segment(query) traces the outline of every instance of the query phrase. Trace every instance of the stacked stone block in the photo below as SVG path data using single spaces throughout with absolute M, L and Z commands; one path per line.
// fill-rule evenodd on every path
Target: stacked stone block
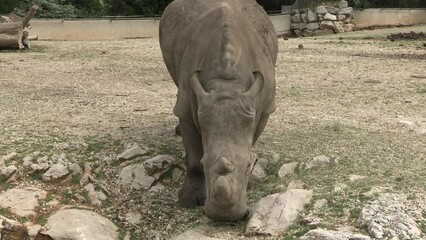
M 292 11 L 291 22 L 291 28 L 296 36 L 305 36 L 303 37 L 311 36 L 324 35 L 338 33 L 349 32 L 355 30 L 355 26 L 352 22 L 353 18 L 353 8 L 348 6 L 348 1 L 342 1 L 332 6 L 323 6 L 325 5 L 318 6 L 315 10 L 307 9 L 300 9 Z

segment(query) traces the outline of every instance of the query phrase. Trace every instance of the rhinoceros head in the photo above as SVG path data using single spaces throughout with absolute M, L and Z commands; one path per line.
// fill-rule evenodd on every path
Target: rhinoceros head
M 218 91 L 214 90 L 206 91 L 200 83 L 199 75 L 197 72 L 192 75 L 190 83 L 194 93 L 197 97 L 198 109 L 198 123 L 202 138 L 202 142 L 204 153 L 201 163 L 203 164 L 206 184 L 206 201 L 204 207 L 205 214 L 215 220 L 234 221 L 243 218 L 249 213 L 246 203 L 246 190 L 251 168 L 251 149 L 254 139 L 256 124 L 256 120 L 259 117 L 256 111 L 256 100 L 264 84 L 262 75 L 258 72 L 251 74 L 251 78 L 248 82 L 252 85 L 247 90 L 243 88 L 239 91 Z

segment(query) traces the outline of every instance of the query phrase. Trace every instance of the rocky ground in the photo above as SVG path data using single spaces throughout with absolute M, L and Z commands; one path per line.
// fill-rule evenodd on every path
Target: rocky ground
M 387 35 L 403 32 L 425 32 L 426 26 L 414 27 L 365 31 L 310 38 L 279 39 L 280 50 L 276 67 L 277 81 L 277 109 L 253 151 L 257 156 L 257 164 L 253 172 L 260 181 L 247 195 L 254 212 L 250 220 L 233 223 L 214 222 L 204 217 L 200 209 L 183 209 L 176 205 L 177 191 L 181 185 L 185 169 L 183 161 L 185 155 L 180 138 L 173 132 L 178 120 L 172 115 L 176 90 L 163 64 L 157 39 L 147 39 L 93 42 L 34 42 L 31 51 L 0 51 L 0 211 L 3 236 L 19 236 L 14 239 L 26 239 L 27 231 L 33 239 L 79 239 L 76 234 L 84 235 L 88 239 L 175 239 L 385 239 L 425 239 L 426 228 L 426 49 L 424 40 L 388 40 Z

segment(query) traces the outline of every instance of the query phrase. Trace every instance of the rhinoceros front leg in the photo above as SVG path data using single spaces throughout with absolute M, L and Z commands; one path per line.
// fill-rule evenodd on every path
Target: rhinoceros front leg
M 183 142 L 187 157 L 187 169 L 185 182 L 179 193 L 179 204 L 184 207 L 194 207 L 199 206 L 204 204 L 206 198 L 205 189 L 205 179 L 204 174 L 203 167 L 200 161 L 203 155 L 203 150 L 202 146 L 201 137 L 195 125 L 192 123 L 187 122 L 180 119 L 179 126 Z

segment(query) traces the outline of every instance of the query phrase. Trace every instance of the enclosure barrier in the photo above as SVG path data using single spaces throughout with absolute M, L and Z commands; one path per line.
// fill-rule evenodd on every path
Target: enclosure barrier
M 94 20 L 88 19 L 69 20 L 51 19 L 35 19 L 31 21 L 32 28 L 30 31 L 31 35 L 38 35 L 40 40 L 113 40 L 131 38 L 147 38 L 158 37 L 159 22 L 159 18 L 143 19 L 98 19 Z M 270 16 L 279 35 L 287 32 L 290 30 L 290 14 L 276 14 Z
M 354 11 L 356 27 L 359 29 L 372 27 L 389 26 L 402 26 L 411 25 L 426 24 L 426 9 L 367 9 L 360 11 Z
M 131 38 L 147 38 L 158 37 L 159 22 L 159 18 L 144 19 L 138 18 L 136 19 L 99 19 L 95 20 L 91 19 L 63 20 L 53 19 L 54 20 L 40 19 L 33 19 L 31 22 L 32 28 L 29 33 L 32 35 L 38 35 L 40 40 L 113 40 Z M 366 28 L 376 26 L 400 26 L 407 25 L 426 24 L 426 9 L 368 9 L 361 11 L 355 11 L 355 21 L 357 28 Z M 273 23 L 278 34 L 283 34 L 289 31 L 291 22 L 289 14 L 275 14 L 270 16 Z

